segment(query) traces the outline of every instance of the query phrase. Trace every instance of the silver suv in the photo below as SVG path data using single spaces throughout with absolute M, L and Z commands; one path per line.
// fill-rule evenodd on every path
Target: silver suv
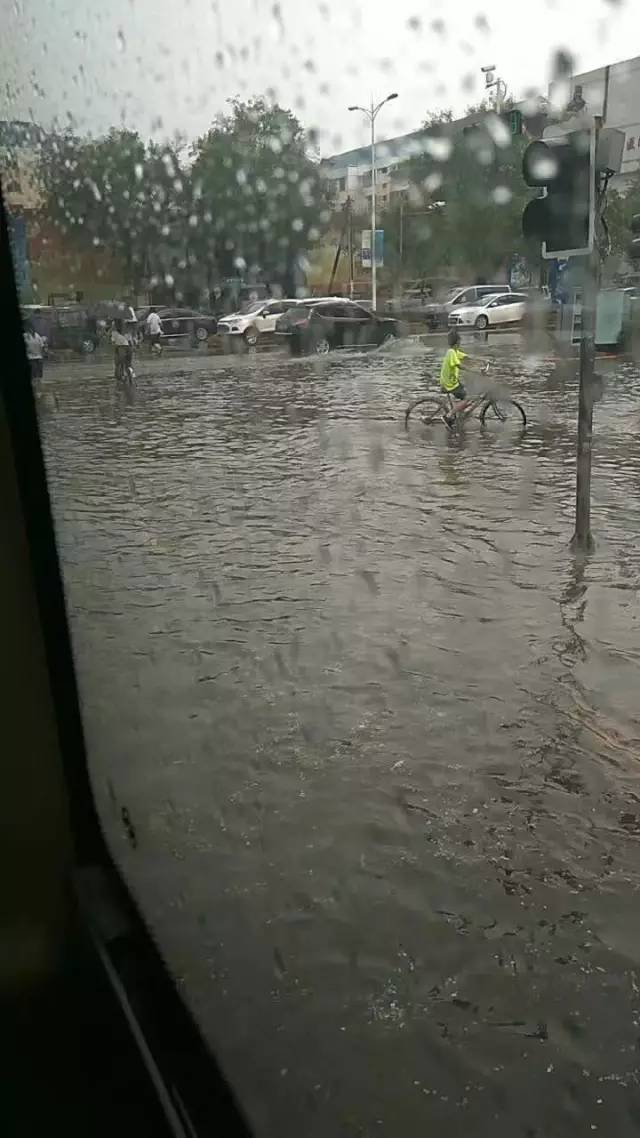
M 474 304 L 483 297 L 492 294 L 510 292 L 511 288 L 503 283 L 494 283 L 469 286 L 459 286 L 450 290 L 441 301 L 428 304 L 424 308 L 424 318 L 429 329 L 433 331 L 447 328 L 450 312 L 456 307 L 464 305 L 469 306 Z

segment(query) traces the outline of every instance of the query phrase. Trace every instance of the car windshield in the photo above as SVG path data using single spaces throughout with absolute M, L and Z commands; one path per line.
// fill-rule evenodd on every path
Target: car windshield
M 201 0 L 164 4 L 149 0 L 10 0 L 2 10 L 0 172 L 14 276 L 3 296 L 48 307 L 31 319 L 48 332 L 45 355 L 30 341 L 22 375 L 2 361 L 0 380 L 37 410 L 97 815 L 118 868 L 189 1010 L 259 1138 L 633 1138 L 640 1122 L 640 713 L 638 709 L 640 606 L 640 341 L 636 215 L 640 215 L 640 46 L 637 0 L 542 0 L 542 4 L 431 0 Z M 33 822 L 18 867 L 48 844 Z M 27 501 L 37 500 L 26 457 L 19 469 Z M 4 939 L 37 956 L 23 927 Z M 509 292 L 548 288 L 548 304 Z M 127 343 L 111 343 L 112 321 L 124 321 Z M 448 339 L 473 358 L 459 372 Z M 48 795 L 35 784 L 37 819 Z

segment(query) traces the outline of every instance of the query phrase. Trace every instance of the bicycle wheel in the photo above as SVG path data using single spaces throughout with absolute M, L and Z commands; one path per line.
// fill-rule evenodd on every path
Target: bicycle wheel
M 526 414 L 521 404 L 515 400 L 507 398 L 508 399 L 494 399 L 488 400 L 483 404 L 479 416 L 480 423 L 484 426 L 486 420 L 490 422 L 493 420 L 501 422 L 506 422 L 525 429 L 527 422 Z
M 443 414 L 447 409 L 445 402 L 437 397 L 430 396 L 428 397 L 422 397 L 412 402 L 406 410 L 405 415 L 405 429 L 408 429 L 410 420 L 414 422 L 418 421 L 426 425 L 428 425 L 440 419 Z

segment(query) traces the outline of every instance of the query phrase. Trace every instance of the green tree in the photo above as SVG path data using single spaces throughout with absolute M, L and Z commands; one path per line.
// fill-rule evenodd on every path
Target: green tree
M 454 117 L 453 112 L 450 108 L 437 111 L 431 111 L 426 114 L 422 124 L 423 129 L 428 130 L 442 125 L 451 123 Z
M 640 173 L 636 173 L 632 178 L 625 194 L 610 189 L 607 194 L 605 217 L 610 239 L 612 254 L 619 256 L 625 255 L 631 240 L 631 220 L 634 214 L 640 214 Z
M 246 101 L 232 100 L 230 113 L 218 117 L 209 131 L 194 146 L 192 175 L 197 223 L 201 240 L 214 254 L 221 276 L 244 275 L 245 271 L 266 276 L 270 281 L 279 280 L 288 292 L 292 291 L 304 265 L 305 255 L 330 220 L 325 183 L 320 174 L 317 160 L 310 151 L 312 141 L 292 112 L 260 99 Z
M 121 259 L 135 292 L 156 273 L 169 274 L 169 267 L 175 262 L 186 262 L 184 253 L 188 220 L 189 178 L 181 166 L 177 149 L 168 145 L 146 145 L 136 132 L 112 129 L 106 136 L 95 139 L 77 137 L 71 133 L 49 136 L 42 144 L 41 171 L 45 197 L 43 214 L 80 247 L 105 247 Z
M 521 232 L 521 213 L 530 193 L 521 177 L 521 159 L 525 141 L 506 135 L 506 128 L 493 117 L 465 132 L 444 129 L 435 135 L 427 153 L 412 160 L 407 166 L 409 189 L 406 195 L 403 270 L 406 275 L 425 276 L 446 272 L 491 278 L 504 266 L 511 253 L 528 253 Z M 397 229 L 397 221 L 390 226 Z

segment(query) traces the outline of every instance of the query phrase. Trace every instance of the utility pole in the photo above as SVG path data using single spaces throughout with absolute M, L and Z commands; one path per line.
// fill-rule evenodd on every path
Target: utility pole
M 340 258 L 343 248 L 345 237 L 349 231 L 350 209 L 350 197 L 347 197 L 342 210 L 343 217 L 330 277 L 327 292 L 331 294 L 334 286 L 335 278 Z
M 371 245 L 370 249 L 371 255 L 371 301 L 373 310 L 375 311 L 377 302 L 377 268 L 375 240 L 376 228 L 376 180 L 375 157 L 375 120 L 382 107 L 388 102 L 398 97 L 397 92 L 392 92 L 375 106 L 371 96 L 370 108 L 355 105 L 349 106 L 348 111 L 354 111 L 359 110 L 367 116 L 370 122 L 371 181 Z
M 371 99 L 370 123 L 371 131 L 371 274 L 371 302 L 373 311 L 376 312 L 377 300 L 377 269 L 376 246 L 376 180 L 375 157 L 375 120 L 373 104 L 373 99 Z
M 354 260 L 353 237 L 353 224 L 352 199 L 348 195 L 347 202 L 347 228 L 348 250 L 349 274 L 349 298 L 353 301 L 354 289 Z

